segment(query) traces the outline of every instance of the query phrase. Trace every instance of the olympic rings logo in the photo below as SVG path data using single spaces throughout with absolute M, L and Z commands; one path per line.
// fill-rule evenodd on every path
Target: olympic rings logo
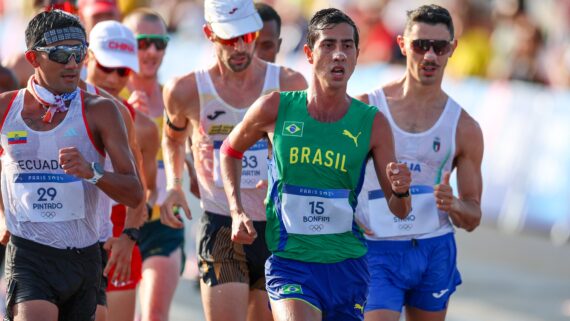
M 319 232 L 324 229 L 324 225 L 322 224 L 316 224 L 312 225 L 309 225 L 309 229 L 314 232 Z
M 412 229 L 413 225 L 414 224 L 401 224 L 398 226 L 400 230 L 403 230 L 408 231 Z
M 44 218 L 51 219 L 55 217 L 56 216 L 56 212 L 41 212 L 41 216 Z

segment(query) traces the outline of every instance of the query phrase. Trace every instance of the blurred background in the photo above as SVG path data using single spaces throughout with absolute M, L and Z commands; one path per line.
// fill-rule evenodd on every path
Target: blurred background
M 327 7 L 341 8 L 353 18 L 359 27 L 361 36 L 361 50 L 358 67 L 349 84 L 349 94 L 360 94 L 402 76 L 404 61 L 396 46 L 395 37 L 402 32 L 407 10 L 429 3 L 438 3 L 452 12 L 459 45 L 448 65 L 444 85 L 445 90 L 481 124 L 485 139 L 485 152 L 483 164 L 484 193 L 483 198 L 483 224 L 472 233 L 458 232 L 459 264 L 464 283 L 452 298 L 447 320 L 534 321 L 570 320 L 570 258 L 568 244 L 570 237 L 570 78 L 570 0 L 294 0 L 270 0 L 265 2 L 273 6 L 281 16 L 283 42 L 277 62 L 310 76 L 310 67 L 302 55 L 307 21 L 316 10 Z M 160 74 L 163 83 L 175 76 L 182 75 L 213 61 L 213 52 L 202 33 L 203 17 L 203 0 L 118 0 L 123 14 L 140 6 L 149 6 L 161 13 L 167 22 L 171 38 Z M 44 5 L 43 1 L 21 0 L 0 0 L 0 59 L 4 65 L 15 55 L 25 50 L 24 30 L 36 7 Z M 194 221 L 187 222 L 189 258 L 185 280 L 179 285 L 171 320 L 203 320 L 195 278 L 193 227 L 201 213 L 197 199 L 192 198 Z

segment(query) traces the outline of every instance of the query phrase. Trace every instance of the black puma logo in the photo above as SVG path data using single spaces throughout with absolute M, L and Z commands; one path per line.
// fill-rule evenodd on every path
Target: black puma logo
M 211 120 L 214 120 L 221 115 L 225 114 L 227 112 L 223 111 L 221 111 L 217 110 L 219 111 L 215 111 L 213 115 L 207 115 L 207 118 Z

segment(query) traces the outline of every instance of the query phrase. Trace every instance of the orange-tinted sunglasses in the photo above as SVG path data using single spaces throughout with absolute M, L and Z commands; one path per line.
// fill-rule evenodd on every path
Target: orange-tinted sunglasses
M 225 46 L 235 46 L 241 38 L 245 44 L 249 44 L 256 40 L 259 35 L 259 31 L 249 33 L 233 38 L 227 39 L 223 39 L 216 36 L 212 30 L 206 25 L 204 25 L 204 31 L 209 39 Z

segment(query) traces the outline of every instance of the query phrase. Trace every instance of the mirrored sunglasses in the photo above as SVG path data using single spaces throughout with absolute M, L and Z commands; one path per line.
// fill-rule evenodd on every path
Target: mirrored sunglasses
M 236 45 L 239 41 L 241 39 L 245 44 L 249 44 L 253 42 L 257 39 L 259 35 L 259 31 L 256 31 L 252 32 L 233 38 L 228 39 L 224 39 L 220 38 L 214 34 L 212 30 L 208 27 L 204 29 L 206 30 L 208 36 L 213 39 L 213 41 L 226 46 L 232 46 Z
M 42 47 L 36 47 L 32 49 L 36 51 L 48 53 L 48 58 L 52 61 L 62 64 L 67 64 L 70 60 L 72 56 L 74 59 L 77 64 L 81 63 L 84 59 L 86 55 L 87 51 L 87 47 L 83 45 L 58 45 L 60 46 Z
M 165 50 L 169 41 L 169 37 L 165 35 L 155 34 L 140 34 L 136 36 L 139 51 L 140 50 L 144 50 L 148 49 L 153 44 L 157 50 Z
M 418 39 L 411 41 L 411 47 L 414 52 L 422 55 L 428 52 L 432 47 L 435 54 L 439 56 L 445 55 L 451 51 L 451 47 L 452 43 L 451 41 L 443 40 Z
M 114 72 L 118 72 L 116 73 L 121 77 L 125 77 L 130 75 L 131 71 L 131 69 L 126 67 L 120 67 L 116 68 L 106 67 L 102 65 L 97 61 L 96 62 L 97 68 L 104 72 L 105 73 L 110 74 Z

